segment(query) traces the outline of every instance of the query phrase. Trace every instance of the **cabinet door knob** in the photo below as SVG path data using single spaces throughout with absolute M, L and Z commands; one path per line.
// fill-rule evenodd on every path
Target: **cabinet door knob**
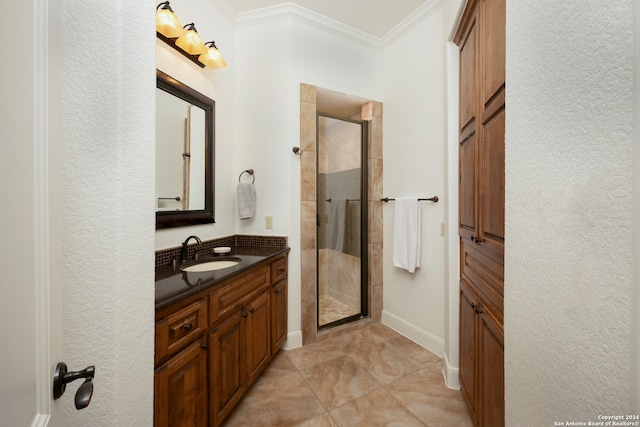
M 203 343 L 199 346 L 203 349 L 206 350 L 208 347 L 209 346 L 205 343 Z
M 186 323 L 188 324 L 184 324 L 183 327 L 184 330 L 187 331 L 191 330 L 193 327 L 194 326 L 190 323 Z
M 247 318 L 248 316 L 248 314 L 246 310 L 244 308 L 242 311 L 242 314 L 241 314 L 243 318 Z
M 249 310 L 249 312 L 253 314 L 255 311 L 255 310 L 252 306 Z

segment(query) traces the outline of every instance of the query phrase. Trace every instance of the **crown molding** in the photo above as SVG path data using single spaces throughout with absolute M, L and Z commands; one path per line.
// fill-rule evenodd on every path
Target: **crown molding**
M 376 37 L 293 3 L 289 2 L 274 6 L 237 14 L 227 0 L 209 0 L 220 4 L 221 8 L 225 9 L 228 16 L 234 15 L 236 28 L 245 28 L 283 20 L 294 20 L 372 49 L 380 50 L 402 36 L 431 15 L 441 7 L 442 0 L 431 0 L 424 4 L 381 38 Z
M 386 46 L 402 36 L 429 17 L 434 13 L 442 8 L 442 0 L 432 0 L 425 3 L 386 34 L 382 37 L 381 41 L 382 41 L 381 45 Z
M 343 38 L 370 48 L 377 48 L 381 47 L 380 39 L 362 31 L 346 25 L 311 10 L 305 8 L 294 3 L 289 2 L 278 5 L 237 14 L 236 28 L 244 28 L 284 20 L 290 20 L 297 21 Z

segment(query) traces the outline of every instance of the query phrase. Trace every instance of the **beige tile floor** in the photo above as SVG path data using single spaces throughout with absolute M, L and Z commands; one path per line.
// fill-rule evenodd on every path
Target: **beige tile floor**
M 471 427 L 472 423 L 460 391 L 448 389 L 444 384 L 441 359 L 408 339 L 379 323 L 373 323 L 365 328 L 290 351 L 281 350 L 226 420 L 224 427 L 290 426 L 323 427 L 339 426 L 350 427 L 396 426 L 400 427 L 419 426 Z

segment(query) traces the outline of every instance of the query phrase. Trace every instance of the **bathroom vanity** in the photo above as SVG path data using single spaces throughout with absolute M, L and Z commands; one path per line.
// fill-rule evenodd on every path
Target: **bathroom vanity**
M 154 423 L 156 427 L 183 425 L 219 426 L 284 343 L 287 336 L 287 296 L 288 248 L 234 248 L 227 258 L 239 261 L 236 265 L 223 269 L 200 272 L 185 272 L 179 266 L 167 265 L 156 267 L 156 306 Z M 184 265 L 207 261 L 201 259 Z

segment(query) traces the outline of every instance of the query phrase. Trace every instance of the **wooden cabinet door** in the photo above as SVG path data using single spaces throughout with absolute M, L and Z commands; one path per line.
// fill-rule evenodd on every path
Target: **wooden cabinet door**
M 476 361 L 477 350 L 476 339 L 477 326 L 475 308 L 477 305 L 477 298 L 474 292 L 471 291 L 462 278 L 460 285 L 460 333 L 459 337 L 460 381 L 462 391 L 472 418 L 475 424 L 477 418 L 476 413 L 477 404 L 476 399 L 477 382 Z
M 249 386 L 257 377 L 270 360 L 271 356 L 271 312 L 270 289 L 257 297 L 246 307 L 248 314 L 246 318 L 246 354 L 247 382 Z
M 468 17 L 465 30 L 457 41 L 460 47 L 460 83 L 459 132 L 459 231 L 461 238 L 470 239 L 478 234 L 478 173 L 477 120 L 479 107 L 478 98 L 478 46 L 477 23 L 477 11 Z
M 209 367 L 210 371 L 209 382 L 211 391 L 210 396 L 210 409 L 213 425 L 218 426 L 242 396 L 246 389 L 245 368 L 245 322 L 243 316 L 246 312 L 238 311 L 210 332 Z
M 207 372 L 206 363 L 207 359 L 206 354 L 205 338 L 203 337 L 174 356 L 156 370 L 154 379 L 155 383 L 155 427 L 203 427 L 207 425 L 207 385 L 206 376 Z
M 288 325 L 288 307 L 288 283 L 285 278 L 273 286 L 271 298 L 271 316 L 272 356 L 277 352 L 287 339 Z
M 489 427 L 504 426 L 504 348 L 503 329 L 489 312 L 480 307 L 478 311 L 479 329 L 478 335 L 479 375 L 479 425 Z
M 482 8 L 482 76 L 482 125 L 480 131 L 479 154 L 479 221 L 478 240 L 475 240 L 489 256 L 502 263 L 504 258 L 504 192 L 505 180 L 504 175 L 505 165 L 504 161 L 505 119 L 505 0 L 483 0 L 481 4 Z

